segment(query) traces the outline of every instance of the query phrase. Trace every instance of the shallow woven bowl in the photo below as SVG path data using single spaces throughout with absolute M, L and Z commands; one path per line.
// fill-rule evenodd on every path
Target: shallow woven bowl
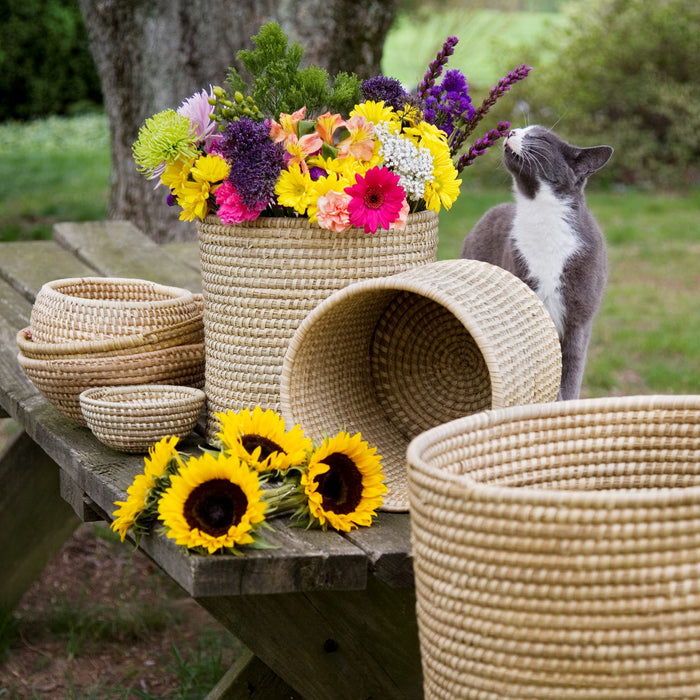
M 38 359 L 26 357 L 21 351 L 18 356 L 19 364 L 32 382 L 45 398 L 64 414 L 82 425 L 87 425 L 80 408 L 79 396 L 84 390 L 95 387 L 132 385 L 137 384 L 172 384 L 202 388 L 204 383 L 204 343 L 175 346 L 153 351 L 139 352 L 113 357 L 86 357 L 66 359 Z
M 96 387 L 82 392 L 79 397 L 81 410 L 88 426 L 96 437 L 106 445 L 124 452 L 147 452 L 154 443 L 166 436 L 187 437 L 193 431 L 204 405 L 205 395 L 201 389 L 170 385 L 131 385 L 120 387 Z
M 54 280 L 43 285 L 37 295 L 31 313 L 30 324 L 33 339 L 38 342 L 59 343 L 77 340 L 95 340 L 162 330 L 203 315 L 203 297 L 182 288 L 167 286 L 144 280 L 123 278 L 84 277 Z
M 488 411 L 431 429 L 412 440 L 407 452 L 417 611 L 426 698 L 577 698 L 698 698 L 700 681 L 700 397 L 645 396 L 574 401 Z
M 299 423 L 316 439 L 341 430 L 357 431 L 381 453 L 389 491 L 383 509 L 400 511 L 408 508 L 404 455 L 410 439 L 425 430 L 458 417 L 490 408 L 554 400 L 557 394 L 561 375 L 561 352 L 555 327 L 541 302 L 523 282 L 498 267 L 471 260 L 448 260 L 428 264 L 393 276 L 357 283 L 333 294 L 306 317 L 294 335 L 285 356 L 281 378 L 281 412 L 291 424 Z

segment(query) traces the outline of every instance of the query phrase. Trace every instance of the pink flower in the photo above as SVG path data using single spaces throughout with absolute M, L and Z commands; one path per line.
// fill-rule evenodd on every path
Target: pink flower
M 375 233 L 379 227 L 389 230 L 391 224 L 395 222 L 400 218 L 405 198 L 405 189 L 398 184 L 400 179 L 398 175 L 384 168 L 376 166 L 366 172 L 365 176 L 357 175 L 355 185 L 345 188 L 345 192 L 352 197 L 348 209 L 351 223 L 355 226 L 364 228 L 365 233 Z
M 406 226 L 408 215 L 410 212 L 410 207 L 408 203 L 407 199 L 404 199 L 402 207 L 398 217 L 393 223 L 391 223 L 389 228 L 392 230 L 404 230 Z
M 209 99 L 214 96 L 211 90 L 208 94 L 206 90 L 196 93 L 182 103 L 176 112 L 189 118 L 191 123 L 196 143 L 204 141 L 208 143 L 215 133 L 217 128 L 216 122 L 209 117 L 213 114 L 214 106 L 209 103 Z
M 349 217 L 348 206 L 351 200 L 350 195 L 336 192 L 332 190 L 317 199 L 317 219 L 320 226 L 331 231 L 338 232 L 342 232 L 348 230 L 352 225 Z
M 246 206 L 242 201 L 237 191 L 229 180 L 225 180 L 217 189 L 215 195 L 216 201 L 218 205 L 218 214 L 223 223 L 229 225 L 246 221 L 257 219 L 267 205 L 266 201 L 258 203 L 252 208 Z

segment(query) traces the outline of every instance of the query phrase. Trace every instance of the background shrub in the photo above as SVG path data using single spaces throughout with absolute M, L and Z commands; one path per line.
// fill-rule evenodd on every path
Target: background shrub
M 682 187 L 697 183 L 700 178 L 700 82 L 697 78 L 697 67 L 700 63 L 700 4 L 695 0 L 592 0 L 569 6 L 565 22 L 553 26 L 543 47 L 518 49 L 520 55 L 529 51 L 528 62 L 537 67 L 518 94 L 528 102 L 530 122 L 553 126 L 564 136 L 583 145 L 605 140 L 617 149 L 613 159 L 603 172 L 605 177 L 626 183 Z
M 99 80 L 89 49 L 85 27 L 77 0 L 0 0 L 0 120 L 13 119 L 24 119 L 52 114 L 67 114 L 102 102 Z

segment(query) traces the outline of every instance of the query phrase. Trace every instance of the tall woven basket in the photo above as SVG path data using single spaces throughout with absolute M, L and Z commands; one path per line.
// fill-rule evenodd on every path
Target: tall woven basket
M 502 699 L 520 698 L 631 699 L 700 697 L 700 396 L 649 396 L 585 400 L 499 409 L 460 419 L 426 431 L 411 442 L 407 453 L 418 621 L 426 698 L 469 698 Z
M 438 233 L 438 215 L 429 211 L 410 215 L 405 231 L 380 231 L 372 236 L 356 228 L 340 234 L 325 230 L 305 219 L 265 218 L 232 226 L 223 225 L 216 216 L 197 224 L 205 306 L 205 389 L 207 396 L 207 437 L 211 439 L 218 429 L 215 413 L 230 410 L 236 411 L 257 406 L 279 410 L 279 383 L 284 355 L 289 341 L 300 323 L 313 308 L 332 293 L 353 282 L 390 275 L 436 260 Z

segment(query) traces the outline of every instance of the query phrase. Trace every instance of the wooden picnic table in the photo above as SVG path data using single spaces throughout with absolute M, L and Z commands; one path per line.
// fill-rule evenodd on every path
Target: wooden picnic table
M 289 528 L 280 520 L 271 521 L 275 530 L 265 537 L 279 548 L 247 551 L 244 556 L 203 556 L 186 554 L 170 540 L 156 534 L 142 538 L 140 548 L 181 587 L 246 645 L 246 650 L 207 697 L 211 698 L 393 699 L 423 697 L 408 514 L 381 512 L 374 525 L 348 534 Z M 9 611 L 81 521 L 111 519 L 115 500 L 123 500 L 134 476 L 143 470 L 143 456 L 120 453 L 101 444 L 90 432 L 59 413 L 38 392 L 17 364 L 16 331 L 28 326 L 33 301 L 42 284 L 54 279 L 95 275 L 140 278 L 201 292 L 196 242 L 158 245 L 126 221 L 57 224 L 51 241 L 0 243 L 0 407 L 23 428 L 0 457 L 0 545 L 2 578 L 0 612 Z M 193 447 L 202 438 L 190 438 Z

